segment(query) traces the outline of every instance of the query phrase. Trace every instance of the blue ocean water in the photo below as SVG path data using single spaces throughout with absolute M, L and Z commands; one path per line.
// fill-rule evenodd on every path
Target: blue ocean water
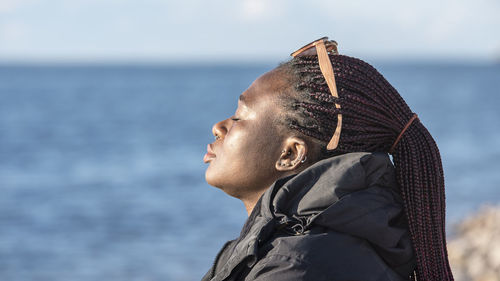
M 0 71 L 0 280 L 83 280 L 199 280 L 211 265 L 213 259 L 224 242 L 237 236 L 247 215 L 241 203 L 205 183 L 203 158 L 207 143 L 212 142 L 211 127 L 213 123 L 231 115 L 236 107 L 237 96 L 259 75 L 273 67 L 268 65 L 193 65 L 189 66 L 133 65 L 59 66 L 27 65 L 3 65 Z M 446 176 L 448 220 L 449 226 L 484 203 L 500 203 L 500 126 L 500 65 L 380 63 L 375 65 L 401 94 L 433 135 L 441 150 Z

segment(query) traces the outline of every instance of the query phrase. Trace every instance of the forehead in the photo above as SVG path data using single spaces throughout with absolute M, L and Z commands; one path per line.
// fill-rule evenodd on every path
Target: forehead
M 248 89 L 239 96 L 239 102 L 247 105 L 258 102 L 262 100 L 269 101 L 275 100 L 278 98 L 278 94 L 285 90 L 289 86 L 285 78 L 284 80 L 284 73 L 278 69 L 274 69 L 257 78 L 250 86 Z

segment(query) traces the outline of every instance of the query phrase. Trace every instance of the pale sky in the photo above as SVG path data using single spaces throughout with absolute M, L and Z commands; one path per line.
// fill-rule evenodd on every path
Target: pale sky
M 338 42 L 341 53 L 368 59 L 479 60 L 500 60 L 500 0 L 422 0 L 416 1 L 394 0 L 347 0 L 343 1 L 331 0 L 182 0 L 178 1 L 154 0 L 0 0 L 0 61 L 167 61 L 261 61 L 286 59 L 292 51 L 313 40 L 326 35 Z

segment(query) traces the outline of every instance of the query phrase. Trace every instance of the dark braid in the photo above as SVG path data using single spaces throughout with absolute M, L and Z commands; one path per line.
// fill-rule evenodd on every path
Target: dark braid
M 352 57 L 341 55 L 330 55 L 335 77 L 339 98 L 334 98 L 329 91 L 320 69 L 316 56 L 302 56 L 294 58 L 278 67 L 287 73 L 294 91 L 287 91 L 280 96 L 285 108 L 285 124 L 290 128 L 324 143 L 321 157 L 325 158 L 349 152 L 388 152 L 401 131 L 414 114 L 399 94 L 375 68 L 363 61 Z M 413 245 L 417 260 L 416 273 L 411 280 L 453 280 L 447 257 L 445 229 L 445 199 L 443 170 L 439 150 L 430 133 L 417 119 L 407 129 L 392 153 L 396 171 L 396 177 L 400 187 Z M 336 128 L 338 112 L 342 114 L 343 121 L 339 145 L 335 150 L 327 151 L 326 146 Z M 342 109 L 335 108 L 335 103 L 340 104 Z

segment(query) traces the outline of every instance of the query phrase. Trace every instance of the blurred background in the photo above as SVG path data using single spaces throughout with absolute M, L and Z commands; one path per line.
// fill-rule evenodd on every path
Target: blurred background
M 212 142 L 211 125 L 231 115 L 236 108 L 237 98 L 257 77 L 287 59 L 292 51 L 319 37 L 328 36 L 338 42 L 340 53 L 361 58 L 375 66 L 401 94 L 436 139 L 443 158 L 447 192 L 447 224 L 451 240 L 456 234 L 453 227 L 483 205 L 500 203 L 500 110 L 500 2 L 496 0 L 382 1 L 188 0 L 183 1 L 149 0 L 0 0 L 0 280 L 199 280 L 210 267 L 224 241 L 236 238 L 247 216 L 243 204 L 205 183 L 203 158 L 207 143 Z

